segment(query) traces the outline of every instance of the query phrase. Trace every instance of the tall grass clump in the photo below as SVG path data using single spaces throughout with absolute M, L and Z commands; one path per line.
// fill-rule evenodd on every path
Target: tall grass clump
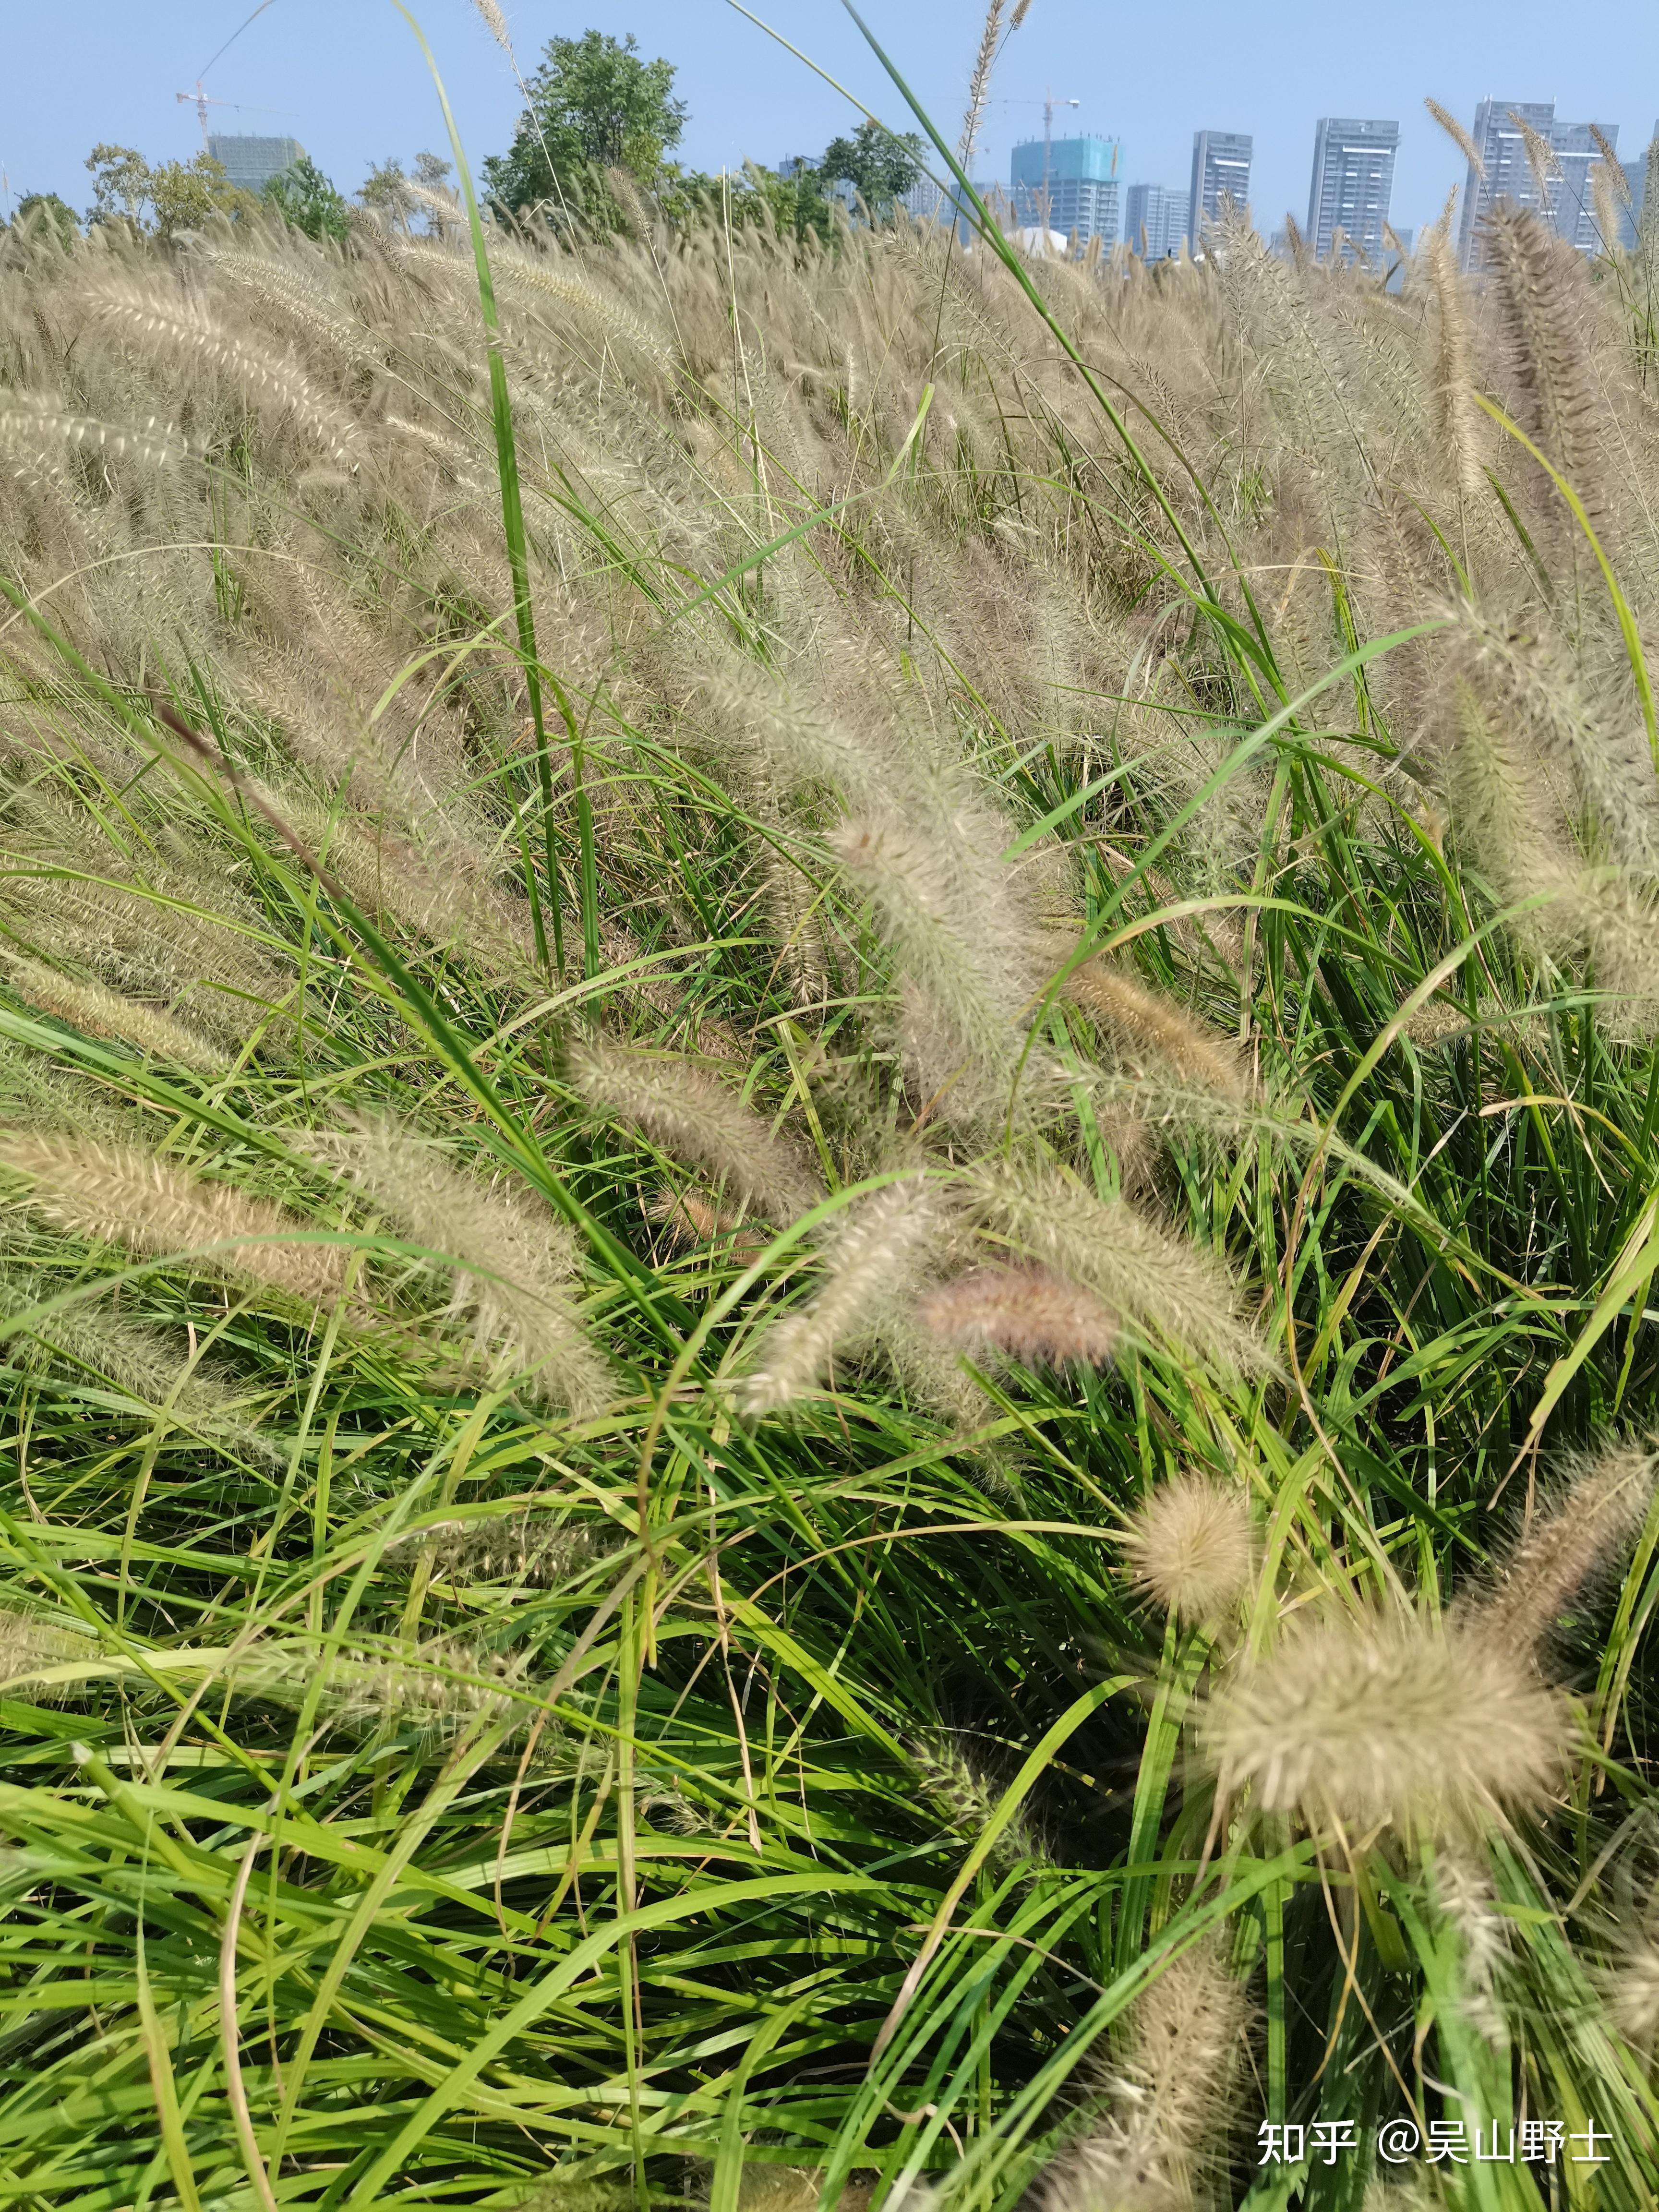
M 818 240 L 639 204 L 624 234 L 461 224 L 422 240 L 357 218 L 343 244 L 244 222 L 161 243 L 110 224 L 71 246 L 19 229 L 0 241 L 0 1557 L 4 2187 L 21 2208 L 799 2206 L 1109 2212 L 1411 2203 L 1638 2212 L 1659 2194 L 1659 1860 L 1651 1748 L 1659 1391 L 1659 726 L 1645 643 L 1659 632 L 1659 453 L 1650 428 L 1650 240 L 1583 262 L 1525 211 L 1494 215 L 1477 283 L 1458 271 L 1449 209 L 1391 293 L 1364 264 L 1280 263 L 1235 223 L 1195 263 L 1072 262 L 897 219 Z M 992 9 L 966 132 L 977 132 L 1010 11 Z M 1396 2121 L 1425 2147 L 1392 2180 L 1377 2131 Z

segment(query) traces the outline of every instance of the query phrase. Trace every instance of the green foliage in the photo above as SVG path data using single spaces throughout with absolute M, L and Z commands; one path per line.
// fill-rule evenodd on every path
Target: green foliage
M 61 245 L 67 246 L 80 235 L 80 221 L 67 204 L 56 193 L 30 193 L 21 198 L 13 220 L 17 233 L 34 232 L 50 238 Z
M 198 228 L 216 218 L 236 218 L 258 210 L 258 198 L 231 184 L 222 165 L 204 151 L 186 162 L 174 161 L 153 167 L 137 149 L 102 143 L 94 148 L 85 165 L 94 176 L 94 201 L 88 222 L 103 222 L 118 217 L 154 230 L 164 240 Z
M 895 201 L 910 190 L 922 173 L 923 142 L 914 132 L 897 136 L 879 124 L 866 120 L 851 137 L 838 136 L 827 146 L 820 165 L 821 176 L 827 181 L 843 180 L 852 185 L 871 213 L 878 219 L 890 218 Z
M 348 203 L 308 156 L 302 154 L 283 172 L 268 180 L 261 189 L 261 199 L 278 212 L 288 223 L 313 239 L 331 238 L 343 240 L 349 233 Z
M 1433 258 L 1395 301 L 1355 268 L 1287 269 L 1238 228 L 1210 264 L 1099 278 L 879 225 L 798 251 L 760 174 L 749 220 L 608 240 L 488 239 L 481 326 L 466 322 L 467 255 L 262 241 L 199 257 L 188 300 L 153 238 L 112 234 L 107 252 L 6 256 L 0 714 L 0 1725 L 6 2187 L 52 2211 L 839 2206 L 1346 2212 L 1388 2185 L 1376 2124 L 1562 2129 L 1556 2160 L 1418 2162 L 1401 2197 L 1465 2212 L 1647 2212 L 1659 2194 L 1659 1905 L 1653 1846 L 1659 1392 L 1659 788 L 1645 708 L 1659 559 L 1643 325 L 1583 314 L 1582 272 L 1523 215 L 1480 289 Z M 1354 2131 L 1344 2154 L 1264 2172 L 1258 2130 L 1318 2121 Z M 135 181 L 104 148 L 109 214 Z M 1524 420 L 1475 404 L 1500 379 Z
M 592 170 L 621 169 L 647 190 L 658 181 L 665 155 L 680 140 L 687 110 L 672 94 L 675 68 L 665 59 L 642 60 L 632 33 L 621 40 L 591 29 L 578 38 L 556 37 L 549 41 L 542 64 L 527 82 L 529 101 L 507 152 L 485 161 L 484 173 L 492 202 L 511 214 L 563 213 L 568 195 L 582 193 Z

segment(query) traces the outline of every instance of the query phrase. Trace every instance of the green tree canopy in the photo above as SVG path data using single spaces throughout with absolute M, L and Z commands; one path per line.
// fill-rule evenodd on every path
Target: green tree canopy
M 80 234 L 80 222 L 73 210 L 57 193 L 27 193 L 19 202 L 12 228 L 19 235 L 30 234 L 49 239 L 65 246 Z
M 344 239 L 349 232 L 349 212 L 345 199 L 307 155 L 301 153 L 282 172 L 262 186 L 261 198 L 281 214 L 287 222 L 310 237 Z
M 88 219 L 94 223 L 125 218 L 167 239 L 198 227 L 216 216 L 237 217 L 258 207 L 257 198 L 231 183 L 222 164 L 204 151 L 188 162 L 172 161 L 154 167 L 136 149 L 100 142 L 85 162 L 94 179 L 94 203 Z
M 819 172 L 825 180 L 851 183 L 872 215 L 883 220 L 891 216 L 895 202 L 915 184 L 922 173 L 923 146 L 917 134 L 896 135 L 878 123 L 865 121 L 852 137 L 838 137 L 825 149 Z
M 681 138 L 687 112 L 685 103 L 672 96 L 675 69 L 666 59 L 642 60 L 632 33 L 621 41 L 591 28 L 579 39 L 555 37 L 548 45 L 543 63 L 526 85 L 530 100 L 507 153 L 488 160 L 483 167 L 490 196 L 498 206 L 516 215 L 563 204 L 568 193 L 579 197 L 592 167 L 624 169 L 647 189 L 658 180 L 665 155 Z
M 364 206 L 386 223 L 406 230 L 411 212 L 417 204 L 416 197 L 400 159 L 391 157 L 372 167 L 357 194 Z

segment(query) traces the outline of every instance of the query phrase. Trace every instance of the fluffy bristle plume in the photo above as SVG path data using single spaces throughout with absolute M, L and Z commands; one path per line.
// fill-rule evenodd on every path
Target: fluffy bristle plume
M 1514 1653 L 1540 1653 L 1575 1598 L 1626 1547 L 1647 1515 L 1659 1468 L 1654 1451 L 1645 1446 L 1620 1445 L 1581 1464 L 1559 1494 L 1499 1564 L 1494 1582 L 1462 1601 L 1458 1611 L 1472 1632 L 1490 1638 Z
M 1563 1779 L 1573 1729 L 1569 1703 L 1541 1680 L 1529 1658 L 1477 1626 L 1443 1626 L 1407 1613 L 1395 1618 L 1346 1616 L 1289 1630 L 1272 1654 L 1242 1668 L 1210 1701 L 1203 1737 L 1224 1800 L 1248 1796 L 1252 1809 L 1291 1815 L 1316 1831 L 1339 1825 L 1352 1839 L 1389 1825 L 1407 1833 L 1477 1833 L 1500 1814 L 1540 1810 Z
M 1502 203 L 1486 219 L 1487 243 L 1521 396 L 1520 424 L 1559 471 L 1583 503 L 1606 544 L 1612 511 L 1607 490 L 1601 406 L 1585 346 L 1589 280 L 1582 256 L 1551 232 L 1541 214 Z M 1553 485 L 1539 488 L 1544 512 L 1557 526 L 1563 547 L 1573 546 L 1576 528 Z
M 949 1224 L 949 1213 L 938 1190 L 921 1176 L 908 1176 L 857 1200 L 828 1233 L 823 1243 L 824 1280 L 805 1306 L 766 1331 L 739 1394 L 739 1407 L 750 1418 L 781 1410 L 810 1391 L 828 1376 L 835 1361 L 876 1345 L 896 1316 L 908 1318 Z
M 1223 1372 L 1251 1371 L 1267 1364 L 1267 1354 L 1238 1314 L 1236 1292 L 1224 1269 L 1200 1249 L 1160 1229 L 1125 1201 L 1103 1201 L 1070 1177 L 1010 1162 L 975 1170 L 972 1182 L 986 1226 L 1037 1261 L 1093 1291 L 1110 1311 L 1162 1340 L 1183 1346 Z
M 930 1291 L 921 1302 L 916 1311 L 923 1327 L 944 1346 L 972 1352 L 998 1352 L 1030 1366 L 1107 1365 L 1112 1358 L 1118 1334 L 1115 1318 L 1094 1292 L 1044 1267 L 986 1267 L 974 1268 Z
M 1230 2139 L 1237 2127 L 1241 2093 L 1248 2066 L 1252 2013 L 1244 1987 L 1212 1941 L 1201 1942 L 1168 1962 L 1137 1997 L 1130 2011 L 1119 2059 L 1097 2091 L 1097 2117 L 1042 2176 L 1037 2192 L 1043 2212 L 1218 2212 L 1227 2189 Z
M 1164 1610 L 1189 1623 L 1217 1620 L 1235 1606 L 1251 1584 L 1255 1568 L 1255 1547 L 1247 1500 L 1241 1491 L 1203 1474 L 1191 1474 L 1160 1484 L 1133 1516 L 1121 1540 L 1139 1586 Z
M 871 898 L 905 985 L 901 1039 L 925 1110 L 966 1130 L 986 1127 L 1039 1103 L 1044 1063 L 1036 1055 L 1023 1060 L 1024 1015 L 1037 981 L 1030 921 L 1019 878 L 1000 859 L 1007 827 L 981 807 L 918 806 L 906 816 L 863 819 L 844 825 L 831 840 L 850 878 Z
M 1228 1099 L 1247 1100 L 1252 1090 L 1248 1071 L 1231 1042 L 1167 999 L 1095 958 L 1075 970 L 1066 979 L 1065 992 L 1098 1022 L 1120 1050 L 1133 1061 L 1150 1060 L 1188 1082 L 1212 1089 Z
M 535 1194 L 502 1182 L 491 1188 L 452 1166 L 441 1148 L 433 1142 L 383 1119 L 314 1140 L 317 1154 L 337 1164 L 390 1216 L 410 1243 L 452 1277 L 451 1315 L 470 1316 L 478 1351 L 499 1356 L 525 1378 L 532 1394 L 580 1417 L 599 1410 L 613 1394 L 608 1366 L 588 1340 L 568 1287 L 578 1264 L 574 1237 Z
M 121 1247 L 137 1255 L 179 1258 L 195 1272 L 270 1288 L 313 1304 L 335 1299 L 343 1290 L 347 1255 L 337 1246 L 295 1241 L 315 1233 L 311 1224 L 231 1184 L 192 1176 L 170 1161 L 137 1149 L 10 1130 L 0 1133 L 0 1166 L 26 1183 L 26 1204 L 40 1218 L 82 1239 Z
M 75 1026 L 88 1036 L 119 1040 L 161 1060 L 172 1060 L 211 1079 L 228 1072 L 230 1060 L 221 1047 L 166 1012 L 128 998 L 98 983 L 77 981 L 20 955 L 0 953 L 13 988 L 28 1004 Z
M 726 1196 L 744 1211 L 786 1224 L 820 1200 L 823 1188 L 802 1152 L 749 1109 L 719 1077 L 681 1055 L 647 1052 L 595 1042 L 571 1046 L 567 1059 L 568 1079 L 592 1108 L 637 1130 L 671 1157 L 703 1170 Z

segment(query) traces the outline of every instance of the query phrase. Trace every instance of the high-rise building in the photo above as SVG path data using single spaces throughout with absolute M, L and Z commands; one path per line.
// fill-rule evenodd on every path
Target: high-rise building
M 1487 99 L 1478 104 L 1472 136 L 1485 173 L 1471 165 L 1463 195 L 1459 242 L 1460 260 L 1466 269 L 1484 267 L 1485 253 L 1480 226 L 1501 199 L 1521 207 L 1541 208 L 1544 200 L 1528 159 L 1523 123 L 1547 140 L 1554 123 L 1554 101 L 1524 103 Z
M 1590 173 L 1603 157 L 1597 136 L 1616 149 L 1618 125 L 1556 125 L 1550 135 L 1555 156 L 1555 173 L 1550 180 L 1549 209 L 1552 224 L 1559 235 L 1589 255 L 1600 252 L 1602 243 Z
M 1188 195 L 1180 188 L 1148 183 L 1130 185 L 1126 198 L 1125 241 L 1129 249 L 1150 263 L 1178 256 L 1187 235 Z
M 1586 252 L 1597 251 L 1601 242 L 1595 211 L 1592 171 L 1601 156 L 1595 133 L 1615 144 L 1617 125 L 1565 125 L 1556 120 L 1553 102 L 1510 102 L 1488 98 L 1478 106 L 1472 137 L 1484 162 L 1485 176 L 1472 167 L 1466 184 L 1460 233 L 1460 257 L 1464 267 L 1479 270 L 1486 264 L 1480 224 L 1501 200 L 1540 211 L 1558 234 Z M 1528 131 L 1542 141 L 1547 153 L 1535 164 L 1528 151 Z M 1541 185 L 1534 167 L 1546 169 Z
M 1014 147 L 1011 159 L 1010 184 L 1015 216 L 1019 226 L 1048 228 L 1083 242 L 1096 237 L 1109 246 L 1118 237 L 1120 147 L 1116 141 L 1093 136 L 1027 141 Z
M 1193 162 L 1188 217 L 1188 236 L 1192 251 L 1201 251 L 1206 227 L 1217 222 L 1224 197 L 1240 214 L 1248 207 L 1253 139 L 1249 134 L 1201 130 L 1194 134 Z
M 1629 191 L 1630 203 L 1621 214 L 1620 243 L 1632 250 L 1638 243 L 1639 222 L 1644 204 L 1648 159 L 1645 147 L 1640 155 L 1620 164 Z M 1659 121 L 1656 121 L 1651 143 L 1659 140 Z
M 293 137 L 238 133 L 210 133 L 206 147 L 210 155 L 222 165 L 231 185 L 255 193 L 303 156 L 304 148 Z
M 1305 240 L 1316 260 L 1331 255 L 1338 232 L 1351 248 L 1376 261 L 1382 253 L 1400 131 L 1398 122 L 1327 117 L 1317 122 Z

